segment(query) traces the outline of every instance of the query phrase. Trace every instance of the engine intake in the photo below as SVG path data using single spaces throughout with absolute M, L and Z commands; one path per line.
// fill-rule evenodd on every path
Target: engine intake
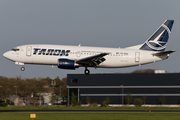
M 74 69 L 78 67 L 75 62 L 74 60 L 65 59 L 61 58 L 63 59 L 58 59 L 58 68 L 65 69 Z

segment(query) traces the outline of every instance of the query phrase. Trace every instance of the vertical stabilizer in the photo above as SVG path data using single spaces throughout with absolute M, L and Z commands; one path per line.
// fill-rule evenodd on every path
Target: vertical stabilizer
M 140 50 L 156 51 L 164 51 L 166 47 L 171 31 L 174 21 L 175 20 L 166 20 L 154 33 L 150 36 L 140 48 Z

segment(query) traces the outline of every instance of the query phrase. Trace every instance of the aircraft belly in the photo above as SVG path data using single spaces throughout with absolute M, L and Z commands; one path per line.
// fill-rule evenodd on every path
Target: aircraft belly
M 28 63 L 34 64 L 38 64 L 51 65 L 57 65 L 57 62 L 58 58 L 50 56 L 37 56 L 39 57 L 36 56 L 34 57 L 31 58 L 33 59 L 28 60 Z

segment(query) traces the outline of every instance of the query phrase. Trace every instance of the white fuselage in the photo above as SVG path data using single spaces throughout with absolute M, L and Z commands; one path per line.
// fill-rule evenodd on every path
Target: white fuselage
M 167 55 L 157 56 L 153 56 L 152 54 L 157 52 L 153 51 L 139 50 L 127 49 L 113 48 L 93 47 L 74 46 L 54 45 L 33 44 L 29 44 L 31 45 L 24 45 L 16 47 L 17 49 L 18 47 L 19 51 L 14 51 L 12 50 L 5 53 L 4 52 L 4 57 L 21 64 L 32 64 L 53 65 L 58 65 L 58 59 L 63 58 L 64 58 L 77 61 L 78 60 L 85 58 L 102 53 L 110 53 L 104 57 L 106 60 L 98 65 L 97 67 L 104 68 L 117 68 L 135 66 L 154 62 L 163 60 L 167 58 Z M 90 66 L 85 66 L 88 67 Z

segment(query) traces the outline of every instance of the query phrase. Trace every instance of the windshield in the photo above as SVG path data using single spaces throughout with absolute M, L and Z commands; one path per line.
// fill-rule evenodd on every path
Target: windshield
M 19 51 L 19 49 L 18 48 L 14 48 L 10 50 L 17 52 L 15 51 Z

